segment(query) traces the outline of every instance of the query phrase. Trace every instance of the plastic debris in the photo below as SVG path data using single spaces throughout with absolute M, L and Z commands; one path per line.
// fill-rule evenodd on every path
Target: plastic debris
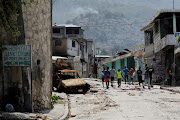
M 7 112 L 11 112 L 15 111 L 13 105 L 9 104 L 6 105 L 6 110 Z
M 129 96 L 134 96 L 136 95 L 132 93 L 128 93 Z

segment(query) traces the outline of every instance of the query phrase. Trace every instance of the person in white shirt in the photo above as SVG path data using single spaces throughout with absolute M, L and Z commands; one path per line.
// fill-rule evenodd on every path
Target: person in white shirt
M 112 69 L 110 71 L 111 85 L 113 88 L 114 76 L 116 73 L 116 72 L 115 70 L 113 66 Z

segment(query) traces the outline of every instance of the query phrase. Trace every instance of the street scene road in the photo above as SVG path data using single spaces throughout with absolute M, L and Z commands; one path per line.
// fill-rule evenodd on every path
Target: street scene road
M 180 97 L 179 93 L 171 92 L 165 90 L 161 90 L 159 86 L 154 86 L 151 90 L 147 89 L 146 85 L 144 90 L 137 85 L 131 85 L 122 83 L 122 87 L 120 88 L 117 87 L 117 83 L 114 82 L 114 87 L 110 87 L 109 89 L 103 88 L 102 85 L 101 80 L 97 79 L 86 79 L 87 82 L 91 85 L 91 89 L 85 94 L 68 94 L 69 100 L 70 111 L 71 117 L 70 115 L 70 120 L 88 120 L 86 119 L 93 120 L 178 120 L 180 117 Z
M 0 120 L 93 120 L 180 120 L 180 20 L 180 0 L 0 0 Z

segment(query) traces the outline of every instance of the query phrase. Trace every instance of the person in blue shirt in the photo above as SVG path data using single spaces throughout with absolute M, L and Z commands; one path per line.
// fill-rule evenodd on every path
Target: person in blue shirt
M 109 67 L 107 67 L 107 69 L 104 73 L 104 78 L 106 83 L 106 87 L 108 90 L 109 86 L 109 82 L 110 76 Z
M 126 65 L 123 70 L 124 74 L 124 78 L 125 82 L 125 85 L 127 80 L 128 82 L 128 75 L 129 69 L 127 67 L 126 69 Z

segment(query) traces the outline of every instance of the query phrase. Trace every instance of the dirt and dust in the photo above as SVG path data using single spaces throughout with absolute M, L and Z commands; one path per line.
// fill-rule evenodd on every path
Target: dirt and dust
M 147 120 L 161 120 L 176 119 L 180 118 L 179 112 L 180 112 L 179 108 L 180 106 L 179 102 L 180 98 L 179 94 L 172 94 L 172 92 L 167 91 L 159 89 L 152 89 L 150 90 L 146 89 L 142 89 L 138 87 L 135 85 L 128 85 L 122 84 L 121 89 L 116 86 L 112 88 L 112 86 L 108 89 L 103 88 L 102 85 L 101 81 L 88 81 L 89 84 L 91 84 L 91 90 L 86 93 L 88 94 L 79 94 L 69 95 L 69 100 L 71 108 L 71 115 L 74 116 L 69 119 L 72 120 L 111 120 L 142 120 L 146 119 Z M 171 112 L 174 111 L 176 112 Z

